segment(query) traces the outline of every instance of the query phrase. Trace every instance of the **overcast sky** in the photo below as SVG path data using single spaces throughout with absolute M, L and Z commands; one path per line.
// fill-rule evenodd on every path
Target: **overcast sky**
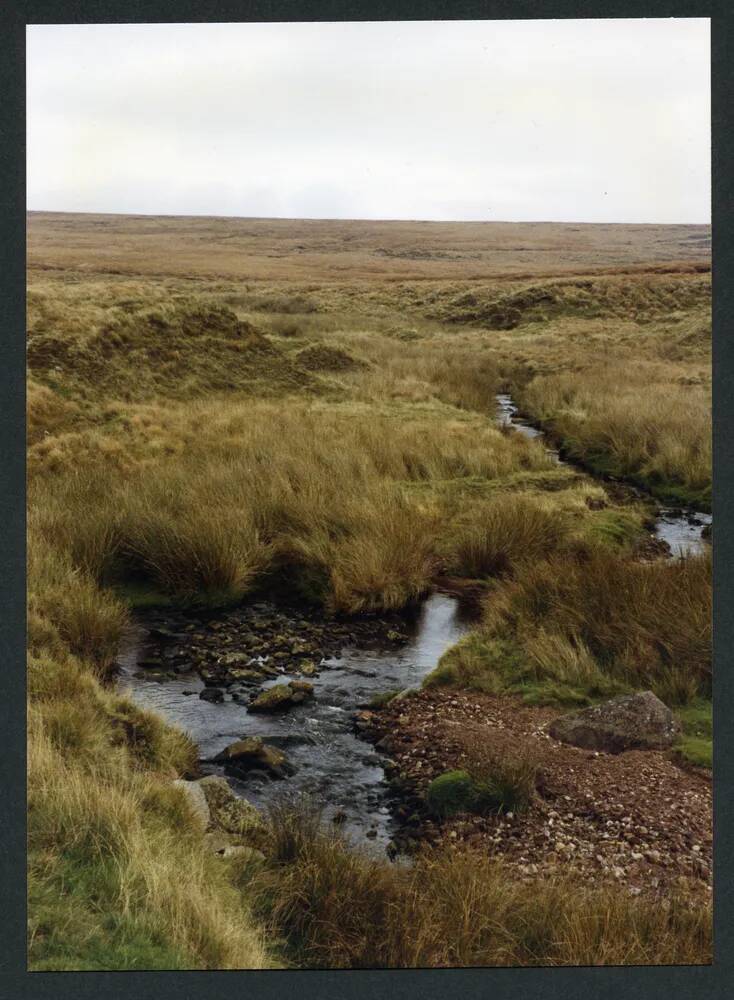
M 709 19 L 245 24 L 34 26 L 28 28 L 28 208 L 38 210 L 327 218 L 645 222 L 709 222 L 710 213 Z

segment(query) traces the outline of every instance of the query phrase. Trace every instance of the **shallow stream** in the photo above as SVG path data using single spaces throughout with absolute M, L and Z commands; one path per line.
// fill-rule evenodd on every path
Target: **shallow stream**
M 297 772 L 285 781 L 273 782 L 256 776 L 243 780 L 231 778 L 232 787 L 260 808 L 274 798 L 305 794 L 324 808 L 326 818 L 345 812 L 344 830 L 354 838 L 365 838 L 384 848 L 392 838 L 392 825 L 387 804 L 389 790 L 379 754 L 353 730 L 354 711 L 382 692 L 416 686 L 436 665 L 444 651 L 459 640 L 469 627 L 456 599 L 436 592 L 423 603 L 416 619 L 403 625 L 410 641 L 397 648 L 345 648 L 340 656 L 326 661 L 319 675 L 309 679 L 314 685 L 314 699 L 278 715 L 249 714 L 244 705 L 230 699 L 216 705 L 197 697 L 205 684 L 194 671 L 164 682 L 139 676 L 138 664 L 148 631 L 139 626 L 120 658 L 120 684 L 140 705 L 152 709 L 183 730 L 198 744 L 201 760 L 206 760 L 243 736 L 257 736 L 284 751 Z M 266 687 L 292 679 L 286 672 L 262 684 Z M 218 765 L 203 764 L 202 771 L 218 774 Z
M 327 818 L 341 814 L 344 829 L 352 838 L 375 844 L 384 851 L 396 831 L 389 810 L 389 788 L 379 754 L 354 731 L 354 711 L 367 705 L 377 694 L 418 686 L 449 647 L 471 628 L 456 599 L 436 592 L 423 603 L 418 614 L 400 625 L 408 641 L 386 649 L 377 642 L 345 646 L 339 655 L 324 660 L 319 674 L 313 677 L 314 699 L 278 715 L 249 714 L 244 704 L 227 693 L 220 704 L 198 698 L 205 685 L 194 669 L 163 680 L 147 676 L 138 666 L 149 645 L 149 630 L 139 623 L 120 657 L 120 684 L 139 705 L 150 708 L 186 732 L 198 744 L 203 771 L 216 773 L 220 766 L 206 762 L 231 743 L 246 736 L 259 736 L 285 752 L 296 773 L 284 781 L 269 781 L 258 773 L 245 779 L 230 778 L 232 787 L 259 808 L 278 798 L 305 794 L 322 807 Z M 662 510 L 656 523 L 655 534 L 667 542 L 675 556 L 698 552 L 706 546 L 700 532 L 712 521 L 709 514 Z M 530 438 L 542 437 L 544 433 L 521 419 L 510 395 L 497 395 L 497 420 Z M 297 677 L 286 668 L 262 684 L 263 688 Z M 558 452 L 548 450 L 561 463 Z

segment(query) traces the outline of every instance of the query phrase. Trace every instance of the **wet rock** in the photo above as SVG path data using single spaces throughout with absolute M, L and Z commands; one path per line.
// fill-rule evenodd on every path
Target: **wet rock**
M 293 681 L 287 684 L 278 684 L 260 693 L 248 706 L 248 712 L 262 712 L 266 713 L 286 710 L 294 705 L 304 702 L 313 697 L 313 686 L 306 681 Z
M 649 691 L 629 695 L 620 696 L 593 707 L 558 718 L 550 724 L 549 734 L 562 742 L 588 749 L 614 753 L 635 749 L 665 749 L 671 746 L 680 730 L 680 726 L 668 707 Z
M 265 826 L 262 816 L 246 799 L 236 796 L 226 779 L 217 775 L 209 775 L 191 784 L 197 785 L 204 796 L 209 810 L 211 826 L 216 830 L 241 837 L 255 838 L 259 841 Z
M 285 754 L 276 748 L 263 742 L 260 737 L 250 737 L 231 744 L 213 758 L 214 762 L 223 764 L 228 772 L 235 774 L 245 774 L 254 770 L 264 771 L 269 777 L 280 780 L 292 774 L 294 769 L 289 763 Z
M 150 656 L 139 660 L 138 665 L 145 669 L 157 669 L 159 670 L 164 668 L 164 663 L 162 658 Z
M 220 703 L 224 701 L 224 693 L 220 688 L 210 687 L 206 687 L 201 691 L 199 693 L 199 699 L 214 703 Z

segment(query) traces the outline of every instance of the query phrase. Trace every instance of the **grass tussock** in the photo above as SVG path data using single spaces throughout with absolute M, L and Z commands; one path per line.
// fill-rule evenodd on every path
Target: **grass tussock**
M 37 477 L 31 489 L 39 535 L 48 544 L 61 546 L 76 567 L 108 582 L 127 577 L 147 581 L 153 588 L 186 601 L 199 597 L 238 599 L 272 573 L 323 581 L 315 598 L 344 610 L 401 606 L 424 592 L 434 576 L 441 552 L 441 523 L 452 512 L 445 502 L 422 487 L 470 478 L 495 479 L 522 469 L 541 471 L 549 465 L 543 450 L 519 439 L 506 437 L 484 422 L 468 420 L 439 424 L 430 417 L 401 421 L 388 414 L 363 419 L 359 409 L 312 408 L 294 403 L 286 410 L 270 403 L 219 403 L 141 414 L 124 468 L 114 463 L 97 476 L 82 468 Z M 459 532 L 454 564 L 471 558 L 471 546 Z M 511 524 L 510 509 L 501 516 L 496 502 L 487 512 L 487 523 Z M 536 550 L 550 517 L 540 512 L 535 521 Z M 521 538 L 506 558 L 520 552 Z M 168 443 L 161 456 L 160 440 Z
M 522 405 L 551 429 L 570 456 L 583 462 L 600 472 L 637 480 L 670 502 L 691 503 L 709 510 L 711 501 L 711 476 L 710 389 L 707 385 L 673 383 L 656 378 L 651 365 L 639 364 L 633 368 L 620 364 L 605 367 L 603 371 L 591 369 L 580 373 L 537 377 L 521 391 Z
M 292 965 L 309 968 L 388 968 L 531 965 L 694 964 L 711 961 L 711 907 L 691 902 L 683 890 L 664 905 L 629 896 L 622 888 L 581 889 L 568 878 L 559 877 L 539 884 L 516 881 L 494 859 L 470 850 L 424 853 L 412 867 L 393 865 L 346 846 L 338 834 L 323 830 L 312 815 L 282 810 L 273 820 L 277 850 L 255 885 L 258 907 L 273 935 L 289 942 Z
M 488 691 L 521 690 L 535 700 L 544 695 L 550 700 L 584 702 L 591 698 L 611 695 L 627 688 L 650 688 L 669 704 L 686 704 L 698 697 L 711 697 L 711 578 L 709 557 L 696 557 L 677 562 L 637 563 L 599 547 L 580 551 L 577 558 L 553 558 L 519 568 L 515 576 L 494 589 L 485 606 L 482 629 L 447 653 L 427 683 L 455 683 Z
M 312 224 L 190 220 L 185 233 L 158 219 L 134 262 L 114 237 L 140 223 L 102 218 L 83 228 L 88 247 L 103 236 L 106 264 L 72 272 L 84 255 L 63 221 L 33 219 L 31 260 L 53 269 L 34 271 L 28 297 L 30 963 L 33 969 L 260 968 L 277 962 L 276 947 L 295 964 L 330 967 L 701 962 L 710 957 L 710 911 L 680 894 L 662 908 L 611 890 L 587 891 L 562 879 L 539 886 L 519 883 L 487 858 L 459 852 L 424 856 L 409 870 L 355 852 L 304 815 L 273 820 L 274 856 L 254 880 L 205 853 L 198 824 L 170 779 L 193 769 L 195 749 L 186 738 L 118 693 L 111 682 L 130 600 L 227 603 L 265 589 L 346 611 L 402 607 L 447 575 L 472 581 L 489 594 L 481 628 L 448 653 L 431 679 L 491 691 L 520 690 L 530 699 L 580 703 L 633 686 L 649 687 L 678 707 L 685 726 L 680 753 L 710 759 L 710 563 L 704 559 L 641 566 L 633 561 L 645 514 L 642 506 L 617 507 L 600 485 L 552 463 L 542 445 L 494 427 L 495 392 L 509 387 L 576 455 L 601 471 L 636 478 L 664 494 L 704 505 L 710 488 L 708 275 L 703 275 L 706 232 L 644 230 L 637 245 L 654 236 L 641 259 L 655 260 L 663 239 L 675 261 L 646 274 L 613 273 L 551 282 L 497 253 L 486 259 L 488 230 L 481 226 L 460 251 L 444 225 L 432 234 L 441 246 L 415 247 L 429 230 L 355 231 L 350 251 L 367 281 L 345 279 L 343 255 L 331 239 L 313 244 Z M 532 765 L 512 756 L 487 762 L 468 745 L 466 771 L 473 786 L 493 791 L 492 808 L 519 808 L 531 793 Z M 630 254 L 627 242 L 609 247 L 596 246 L 595 268 Z M 542 227 L 524 240 L 576 240 L 571 231 Z M 280 252 L 262 257 L 254 231 L 277 237 Z M 296 257 L 298 280 L 276 280 L 271 268 L 291 268 Z M 507 260 L 513 282 L 495 276 L 497 257 Z M 377 273 L 435 280 L 375 282 Z M 216 246 L 208 242 L 213 226 L 228 229 Z M 468 260 L 480 280 L 466 281 Z M 320 278 L 301 281 L 304 266 Z

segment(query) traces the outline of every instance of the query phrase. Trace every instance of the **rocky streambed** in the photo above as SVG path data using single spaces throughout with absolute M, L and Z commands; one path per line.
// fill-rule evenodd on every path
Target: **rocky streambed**
M 150 708 L 184 731 L 198 746 L 202 774 L 226 777 L 234 793 L 261 810 L 273 802 L 307 796 L 351 837 L 392 853 L 407 848 L 412 839 L 434 839 L 438 832 L 422 814 L 421 781 L 435 770 L 427 758 L 445 763 L 452 735 L 425 725 L 431 745 L 411 761 L 416 735 L 409 725 L 395 745 L 395 737 L 405 722 L 401 700 L 396 699 L 379 722 L 370 712 L 387 695 L 418 687 L 440 658 L 471 626 L 471 613 L 446 593 L 435 593 L 409 612 L 338 619 L 305 608 L 289 608 L 261 601 L 225 611 L 209 612 L 160 609 L 139 613 L 120 656 L 120 684 L 138 704 Z M 697 511 L 659 510 L 653 539 L 676 556 L 701 551 L 710 516 Z M 497 395 L 498 421 L 533 439 L 544 433 L 521 418 L 510 395 Z M 438 697 L 448 715 L 466 697 L 458 694 L 452 702 L 427 693 L 404 702 L 409 715 Z M 385 732 L 384 721 L 392 719 L 395 732 Z M 497 845 L 497 831 L 490 822 L 492 844 Z M 519 706 L 511 705 L 510 715 L 516 717 Z M 529 844 L 524 844 L 523 855 L 530 857 Z M 450 834 L 464 838 L 458 828 Z M 561 463 L 558 452 L 547 449 Z
M 228 776 L 233 789 L 256 807 L 265 808 L 271 801 L 307 795 L 352 837 L 392 851 L 396 825 L 390 810 L 391 786 L 384 770 L 385 755 L 364 742 L 355 728 L 354 715 L 385 693 L 417 686 L 436 665 L 442 654 L 468 630 L 470 624 L 455 598 L 436 592 L 409 614 L 370 615 L 344 620 L 261 602 L 214 614 L 161 610 L 139 614 L 120 658 L 120 684 L 139 704 L 152 709 L 184 731 L 199 747 L 202 773 Z

